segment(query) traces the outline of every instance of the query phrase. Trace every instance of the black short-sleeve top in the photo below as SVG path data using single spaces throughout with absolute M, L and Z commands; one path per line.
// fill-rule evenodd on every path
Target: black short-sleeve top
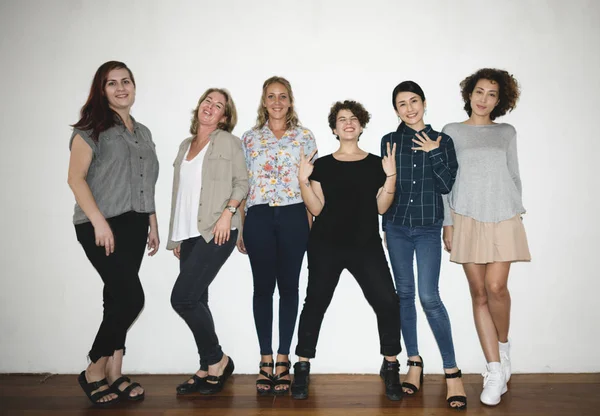
M 314 169 L 310 179 L 319 182 L 322 188 L 325 200 L 324 206 L 320 214 L 315 220 L 310 237 L 311 241 L 320 241 L 345 246 L 358 246 L 373 242 L 380 242 L 377 197 L 378 190 L 382 187 L 387 177 L 382 166 L 382 159 L 378 156 L 369 153 L 364 159 L 353 161 L 340 161 L 329 155 L 317 159 L 314 164 Z

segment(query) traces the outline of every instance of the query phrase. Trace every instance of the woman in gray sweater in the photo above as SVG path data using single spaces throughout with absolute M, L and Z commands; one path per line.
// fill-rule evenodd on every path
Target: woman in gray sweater
M 471 75 L 461 82 L 462 96 L 469 119 L 461 123 L 450 123 L 442 131 L 453 138 L 459 167 L 454 187 L 445 198 L 445 215 L 443 237 L 445 248 L 451 254 L 450 261 L 462 264 L 470 286 L 475 324 L 487 363 L 481 400 L 485 405 L 497 405 L 507 389 L 507 384 L 511 374 L 508 337 L 511 301 L 507 283 L 511 263 L 517 261 L 530 261 L 530 255 L 521 216 L 525 211 L 522 201 L 515 128 L 507 123 L 494 123 L 495 119 L 514 109 L 520 93 L 516 79 L 504 70 L 484 68 Z

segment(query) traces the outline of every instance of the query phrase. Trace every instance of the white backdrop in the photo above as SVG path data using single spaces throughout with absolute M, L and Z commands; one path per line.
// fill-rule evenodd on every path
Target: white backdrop
M 141 273 L 147 306 L 129 333 L 125 371 L 145 373 L 193 373 L 198 367 L 193 335 L 169 305 L 170 293 L 179 268 L 176 259 L 164 249 L 167 232 L 173 162 L 179 142 L 188 135 L 190 113 L 204 89 L 214 86 L 230 88 L 239 111 L 238 136 L 253 125 L 264 79 L 276 74 L 291 80 L 301 122 L 315 133 L 321 156 L 336 150 L 337 143 L 327 126 L 328 109 L 334 101 L 349 98 L 360 100 L 373 115 L 360 144 L 377 155 L 381 136 L 396 128 L 397 120 L 391 105 L 391 91 L 398 82 L 412 78 L 422 86 L 429 102 L 426 122 L 440 130 L 446 123 L 465 119 L 457 83 L 474 70 L 486 66 L 505 68 L 515 75 L 522 85 L 522 97 L 515 112 L 501 119 L 516 126 L 527 216 L 525 221 L 534 262 L 515 265 L 511 273 L 513 362 L 515 372 L 599 372 L 598 327 L 598 232 L 597 177 L 591 167 L 598 164 L 596 121 L 600 91 L 600 3 L 593 1 L 532 0 L 478 1 L 368 1 L 260 1 L 230 0 L 226 2 L 184 1 L 1 0 L 0 5 L 0 139 L 1 225 L 0 312 L 0 372 L 77 372 L 83 368 L 101 316 L 101 282 L 77 242 L 71 221 L 74 199 L 67 183 L 69 124 L 76 122 L 96 68 L 107 60 L 123 60 L 135 72 L 138 96 L 132 114 L 152 130 L 161 166 L 156 199 L 162 243 L 158 256 L 143 261 Z M 322 328 L 314 372 L 376 373 L 380 360 L 375 318 L 354 280 L 345 271 Z M 222 346 L 234 359 L 239 373 L 254 373 L 260 358 L 252 314 L 252 283 L 248 258 L 235 251 L 210 289 L 211 306 Z M 440 290 L 452 320 L 458 365 L 466 372 L 481 372 L 484 361 L 473 324 L 469 292 L 461 267 L 450 263 L 444 253 Z M 438 348 L 419 307 L 420 350 L 430 372 L 442 372 Z M 300 278 L 301 300 L 307 283 L 305 267 Z

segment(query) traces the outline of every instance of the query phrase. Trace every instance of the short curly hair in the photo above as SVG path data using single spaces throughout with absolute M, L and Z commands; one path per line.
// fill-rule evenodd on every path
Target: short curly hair
M 515 107 L 520 95 L 520 87 L 515 77 L 504 70 L 490 68 L 482 68 L 466 78 L 460 83 L 461 93 L 464 103 L 464 109 L 470 117 L 472 113 L 470 101 L 472 92 L 473 92 L 478 81 L 482 79 L 487 79 L 499 85 L 499 102 L 493 110 L 490 115 L 491 120 L 504 115 L 508 112 L 512 111 Z
M 357 117 L 361 127 L 365 128 L 371 117 L 370 113 L 366 110 L 362 104 L 356 101 L 350 100 L 346 100 L 342 102 L 340 101 L 333 104 L 330 110 L 328 118 L 328 122 L 330 127 L 333 132 L 336 127 L 337 117 L 338 113 L 343 110 L 347 110 Z M 335 137 L 339 140 L 338 136 Z

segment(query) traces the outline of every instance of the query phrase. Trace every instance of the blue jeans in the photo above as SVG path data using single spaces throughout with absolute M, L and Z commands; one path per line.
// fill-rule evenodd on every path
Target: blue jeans
M 439 294 L 439 278 L 441 258 L 441 225 L 411 227 L 386 224 L 386 240 L 395 280 L 397 293 L 400 299 L 400 308 L 401 328 L 408 356 L 419 356 L 417 336 L 417 321 L 415 303 L 415 282 L 413 266 L 415 251 L 417 261 L 419 298 L 441 353 L 444 369 L 456 367 L 455 357 L 449 316 Z

